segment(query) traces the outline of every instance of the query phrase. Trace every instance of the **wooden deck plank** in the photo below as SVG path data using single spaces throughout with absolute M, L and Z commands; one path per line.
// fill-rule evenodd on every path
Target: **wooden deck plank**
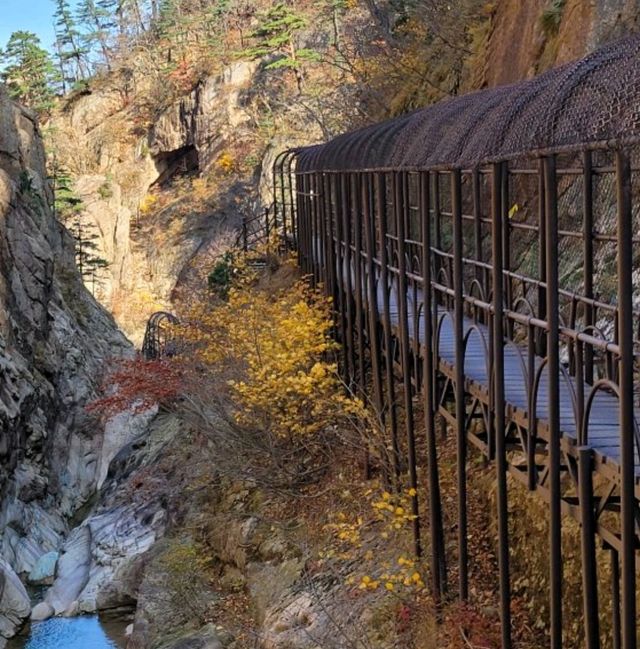
M 618 414 L 617 399 L 611 394 L 601 392 L 596 396 L 589 423 L 589 445 L 608 461 L 619 463 L 619 428 L 616 423 Z M 489 328 L 465 317 L 463 329 L 467 339 L 464 366 L 466 380 L 476 384 L 482 390 L 488 393 L 489 381 L 488 355 L 489 341 Z M 526 348 L 513 343 L 504 345 L 505 397 L 508 407 L 520 409 L 526 413 L 529 409 L 528 378 L 528 361 Z M 436 322 L 439 327 L 438 354 L 439 360 L 455 368 L 456 354 L 456 345 L 453 313 L 439 307 Z M 577 440 L 577 430 L 572 401 L 578 389 L 573 378 L 568 385 L 565 376 L 560 376 L 560 422 L 563 435 L 572 440 Z M 422 304 L 422 291 L 418 288 L 410 287 L 408 294 L 408 331 L 414 347 L 421 348 L 426 343 L 422 316 L 416 326 L 415 320 L 417 312 L 415 304 Z M 548 372 L 543 370 L 539 381 L 536 411 L 536 418 L 543 422 L 548 421 Z M 392 327 L 397 328 L 400 322 L 397 289 L 393 288 L 389 295 L 389 315 Z M 378 281 L 377 300 L 378 313 L 383 314 L 383 293 Z M 537 373 L 543 360 L 536 356 L 534 363 Z M 640 472 L 640 461 L 636 453 L 636 472 Z M 584 390 L 586 402 L 591 387 L 586 385 Z M 365 305 L 368 298 L 367 291 L 363 289 L 363 301 Z M 640 420 L 640 409 L 635 416 Z M 416 332 L 420 340 L 415 341 Z M 355 286 L 354 278 L 351 286 Z

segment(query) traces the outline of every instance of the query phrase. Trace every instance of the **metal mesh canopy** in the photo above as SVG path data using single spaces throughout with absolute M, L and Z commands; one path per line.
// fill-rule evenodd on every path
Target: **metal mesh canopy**
M 297 170 L 347 170 L 354 169 L 459 167 L 474 166 L 485 161 L 510 158 L 530 151 L 640 138 L 640 35 L 604 47 L 581 60 L 559 67 L 528 81 L 481 91 L 448 100 L 398 118 L 342 135 L 326 144 L 300 149 Z

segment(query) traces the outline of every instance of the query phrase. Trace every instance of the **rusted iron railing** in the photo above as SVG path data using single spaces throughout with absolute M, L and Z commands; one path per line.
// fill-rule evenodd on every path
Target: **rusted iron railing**
M 469 600 L 469 561 L 467 469 L 470 445 L 494 462 L 497 487 L 499 589 L 503 648 L 511 647 L 511 578 L 509 548 L 508 473 L 549 504 L 549 639 L 551 648 L 563 647 L 563 556 L 569 549 L 562 546 L 563 516 L 573 516 L 580 524 L 585 647 L 595 649 L 601 646 L 597 539 L 611 555 L 613 647 L 636 648 L 636 577 L 640 484 L 640 386 L 638 355 L 640 336 L 640 40 L 636 36 L 531 81 L 457 98 L 402 118 L 341 136 L 327 144 L 284 152 L 275 163 L 276 209 L 292 234 L 301 268 L 334 299 L 337 336 L 342 344 L 342 371 L 348 383 L 367 393 L 389 431 L 392 457 L 387 474 L 418 488 L 417 435 L 425 435 L 428 520 L 423 520 L 421 504 L 414 498 L 416 552 L 421 552 L 421 529 L 428 524 L 431 586 L 437 602 L 450 592 L 438 460 L 438 425 L 454 430 L 457 449 L 457 596 Z M 417 426 L 413 407 L 420 398 L 425 414 L 424 426 Z

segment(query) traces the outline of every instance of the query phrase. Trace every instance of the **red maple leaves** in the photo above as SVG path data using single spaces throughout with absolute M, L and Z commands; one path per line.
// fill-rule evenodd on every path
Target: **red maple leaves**
M 157 404 L 168 404 L 179 396 L 183 383 L 183 373 L 176 362 L 164 359 L 158 360 L 146 360 L 139 357 L 134 359 L 120 359 L 113 362 L 102 383 L 102 396 L 87 405 L 87 410 L 108 417 L 126 411 L 140 413 Z

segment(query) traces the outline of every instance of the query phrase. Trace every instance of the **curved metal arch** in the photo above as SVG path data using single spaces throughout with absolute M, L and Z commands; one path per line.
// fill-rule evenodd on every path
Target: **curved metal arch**
M 179 325 L 179 319 L 170 312 L 160 311 L 151 315 L 147 323 L 142 348 L 143 357 L 148 360 L 156 360 L 168 356 L 173 356 L 178 352 L 176 338 L 170 332 L 171 326 Z

